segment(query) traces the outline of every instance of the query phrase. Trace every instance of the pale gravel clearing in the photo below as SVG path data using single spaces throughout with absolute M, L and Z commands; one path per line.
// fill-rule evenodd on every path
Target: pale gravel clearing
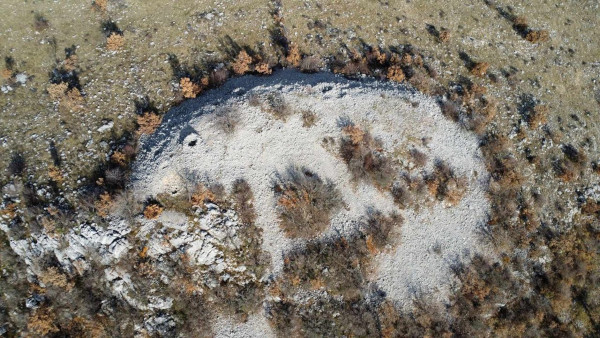
M 272 180 L 276 172 L 282 172 L 291 165 L 306 167 L 324 179 L 330 179 L 341 192 L 345 205 L 332 219 L 330 228 L 322 236 L 338 232 L 347 233 L 355 230 L 355 224 L 371 207 L 387 214 L 398 211 L 405 218 L 398 246 L 378 255 L 370 276 L 391 298 L 405 304 L 416 294 L 423 292 L 444 300 L 451 282 L 449 266 L 458 259 L 467 259 L 474 253 L 487 251 L 478 234 L 479 223 L 485 222 L 489 206 L 485 194 L 488 177 L 477 144 L 477 138 L 443 116 L 434 100 L 401 85 L 364 80 L 348 80 L 328 73 L 304 74 L 284 69 L 268 77 L 247 76 L 231 80 L 222 87 L 208 92 L 173 109 L 166 115 L 162 125 L 153 135 L 142 140 L 140 152 L 134 165 L 132 186 L 138 199 L 144 200 L 162 193 L 182 194 L 199 180 L 222 183 L 228 190 L 236 179 L 243 178 L 251 185 L 254 194 L 257 217 L 256 224 L 263 229 L 263 248 L 272 255 L 272 273 L 277 274 L 282 266 L 282 253 L 294 246 L 303 244 L 301 240 L 287 238 L 279 226 L 275 208 L 277 200 L 272 188 Z M 418 211 L 398 209 L 390 193 L 382 191 L 367 182 L 354 183 L 344 161 L 338 156 L 338 141 L 341 135 L 340 121 L 350 120 L 382 141 L 385 150 L 399 171 L 431 170 L 434 160 L 443 160 L 453 168 L 456 174 L 467 178 L 467 191 L 459 204 L 451 206 L 440 203 L 421 207 Z M 263 97 L 279 92 L 293 112 L 286 120 L 281 120 L 250 102 L 252 97 Z M 218 126 L 215 112 L 221 112 L 228 107 L 237 122 L 235 130 L 228 134 Z M 413 146 L 429 156 L 425 168 L 414 169 L 405 153 Z M 314 126 L 304 128 L 301 113 L 304 109 L 312 112 L 318 117 Z M 327 137 L 335 140 L 334 144 L 323 142 Z

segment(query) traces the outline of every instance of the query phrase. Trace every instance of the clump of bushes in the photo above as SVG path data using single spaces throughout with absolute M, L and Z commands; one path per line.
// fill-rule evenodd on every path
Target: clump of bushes
M 425 177 L 425 181 L 428 187 L 429 193 L 438 200 L 446 201 L 451 205 L 456 205 L 462 198 L 466 189 L 466 179 L 457 177 L 452 169 L 445 162 L 439 161 L 435 164 L 435 168 L 433 172 Z
M 347 165 L 350 172 L 356 181 L 367 180 L 374 184 L 379 188 L 384 189 L 389 187 L 393 180 L 393 169 L 390 161 L 383 152 L 383 145 L 380 141 L 372 137 L 368 131 L 364 130 L 350 122 L 345 122 L 346 124 L 342 126 L 342 134 L 339 151 L 341 157 Z
M 321 233 L 329 224 L 331 216 L 340 208 L 342 201 L 340 194 L 331 181 L 323 181 L 316 173 L 304 168 L 291 167 L 283 174 L 278 174 L 273 186 L 274 191 L 278 199 L 277 204 L 277 210 L 279 214 L 280 224 L 287 236 L 307 238 L 313 237 Z

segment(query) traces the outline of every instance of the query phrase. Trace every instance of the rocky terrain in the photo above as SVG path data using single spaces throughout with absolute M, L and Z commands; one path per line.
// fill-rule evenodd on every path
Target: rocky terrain
M 90 3 L 1 3 L 0 12 L 10 14 L 0 22 L 0 49 L 4 58 L 0 88 L 0 189 L 0 336 L 208 336 L 231 337 L 280 336 L 596 336 L 600 331 L 600 156 L 597 145 L 599 102 L 598 3 L 498 2 L 362 2 L 350 6 L 336 2 L 276 1 L 233 3 L 180 1 L 176 4 L 130 0 L 96 0 Z

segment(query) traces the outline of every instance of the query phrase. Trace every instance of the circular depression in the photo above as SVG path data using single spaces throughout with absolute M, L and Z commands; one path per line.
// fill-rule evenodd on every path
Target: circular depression
M 293 167 L 305 168 L 334 185 L 342 199 L 342 206 L 331 215 L 329 227 L 315 236 L 319 238 L 356 231 L 357 221 L 370 210 L 377 210 L 384 214 L 399 213 L 404 219 L 394 245 L 377 253 L 368 277 L 393 299 L 406 304 L 416 293 L 427 292 L 444 298 L 450 285 L 450 265 L 486 249 L 478 234 L 479 225 L 484 222 L 489 208 L 484 189 L 488 178 L 475 136 L 444 117 L 434 99 L 401 85 L 367 80 L 349 80 L 329 73 L 305 74 L 285 69 L 268 77 L 247 76 L 231 80 L 222 87 L 208 92 L 171 110 L 155 133 L 142 139 L 139 154 L 134 165 L 131 185 L 138 200 L 146 200 L 163 193 L 184 194 L 191 178 L 222 184 L 228 190 L 237 179 L 245 179 L 253 191 L 257 226 L 263 229 L 263 249 L 271 254 L 271 273 L 280 273 L 285 252 L 306 242 L 307 238 L 292 238 L 282 229 L 277 212 L 279 200 L 272 187 L 277 175 Z M 357 179 L 339 151 L 339 143 L 348 127 L 354 127 L 376 140 L 377 149 L 390 163 L 392 183 L 385 186 L 368 179 Z M 441 165 L 452 173 L 451 177 L 462 184 L 457 198 L 439 198 L 439 180 L 431 184 L 431 178 Z M 426 198 L 415 198 L 409 202 L 400 201 L 394 189 L 399 184 L 410 192 L 417 176 L 421 178 Z

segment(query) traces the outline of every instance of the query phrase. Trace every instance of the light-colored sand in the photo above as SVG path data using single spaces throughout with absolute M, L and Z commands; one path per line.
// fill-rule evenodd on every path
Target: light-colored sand
M 264 231 L 264 249 L 271 253 L 273 274 L 281 270 L 282 254 L 301 241 L 286 238 L 279 226 L 275 210 L 276 198 L 272 190 L 272 179 L 277 171 L 282 172 L 290 165 L 303 166 L 334 183 L 340 191 L 346 205 L 333 219 L 328 233 L 353 231 L 356 222 L 368 208 L 375 208 L 385 213 L 400 212 L 405 218 L 399 246 L 377 257 L 371 279 L 398 302 L 405 303 L 417 292 L 434 292 L 435 297 L 444 298 L 450 281 L 449 265 L 455 260 L 484 249 L 477 236 L 478 225 L 485 220 L 488 204 L 484 192 L 487 175 L 477 147 L 477 138 L 442 116 L 435 101 L 399 85 L 369 81 L 352 81 L 324 73 L 309 75 L 287 70 L 266 77 L 243 77 L 228 82 L 224 87 L 209 92 L 170 111 L 158 131 L 142 141 L 141 150 L 134 168 L 132 185 L 138 199 L 144 199 L 163 193 L 185 193 L 186 178 L 193 177 L 221 183 L 228 189 L 237 178 L 246 178 L 254 193 L 258 224 Z M 339 121 L 346 118 L 370 131 L 373 136 L 381 139 L 386 152 L 403 167 L 409 161 L 402 153 L 414 146 L 429 156 L 424 170 L 430 170 L 437 159 L 447 162 L 457 174 L 468 179 L 467 192 L 459 204 L 451 207 L 438 203 L 431 207 L 422 207 L 418 212 L 398 209 L 390 193 L 381 191 L 367 183 L 354 184 L 345 164 L 337 155 L 338 145 L 324 146 L 324 137 L 339 140 L 341 133 Z M 251 95 L 266 95 L 274 92 L 282 94 L 294 113 L 282 122 L 257 106 L 249 105 Z M 238 121 L 236 130 L 229 134 L 217 127 L 215 112 L 231 106 Z M 302 126 L 301 112 L 307 109 L 318 116 L 316 124 L 309 128 Z M 440 254 L 432 252 L 435 245 L 442 249 Z

